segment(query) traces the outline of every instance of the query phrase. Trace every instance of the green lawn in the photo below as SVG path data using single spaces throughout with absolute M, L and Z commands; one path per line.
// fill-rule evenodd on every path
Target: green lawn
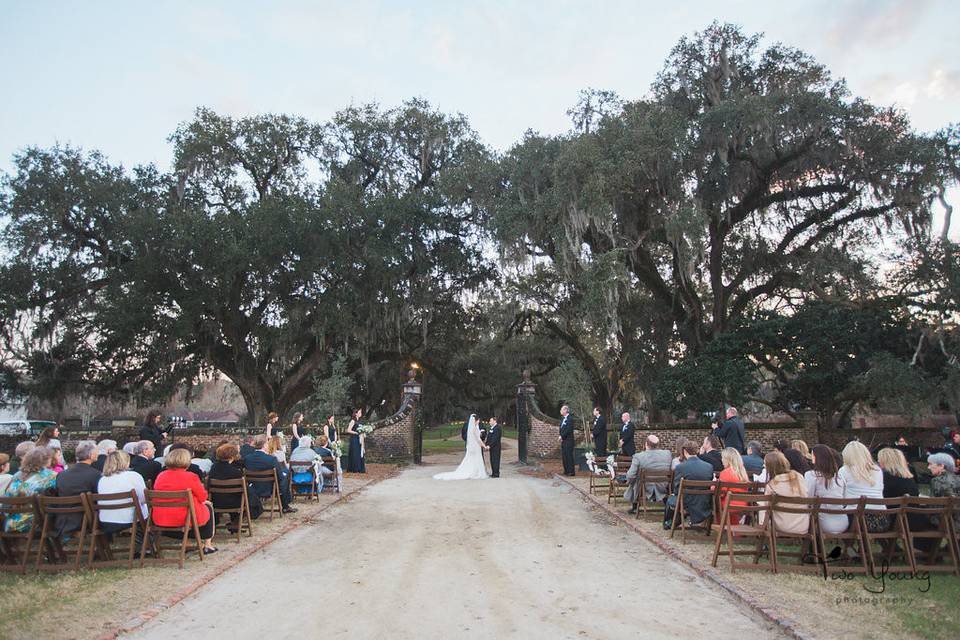
M 871 579 L 864 582 L 865 586 L 875 591 L 883 589 L 883 593 L 875 594 L 864 591 L 863 597 L 880 598 L 881 606 L 885 606 L 895 614 L 909 632 L 919 637 L 935 638 L 946 637 L 960 637 L 960 611 L 956 605 L 960 600 L 960 577 L 946 574 L 930 574 L 929 591 L 926 580 L 893 580 L 888 575 L 884 581 Z M 859 610 L 863 612 L 869 611 L 869 605 L 851 606 L 852 612 Z M 925 578 L 926 574 L 918 572 L 921 578 Z

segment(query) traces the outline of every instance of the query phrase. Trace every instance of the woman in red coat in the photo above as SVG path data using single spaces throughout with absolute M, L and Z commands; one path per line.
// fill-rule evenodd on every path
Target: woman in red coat
M 212 545 L 214 527 L 213 508 L 206 490 L 197 475 L 187 470 L 191 463 L 191 453 L 185 449 L 173 449 L 164 459 L 166 469 L 157 476 L 154 485 L 155 491 L 182 491 L 187 489 L 191 491 L 194 510 L 199 528 L 200 536 L 203 541 L 205 554 L 215 553 L 217 549 Z M 151 515 L 154 523 L 160 526 L 181 527 L 187 519 L 188 513 L 186 507 L 164 507 L 156 506 Z

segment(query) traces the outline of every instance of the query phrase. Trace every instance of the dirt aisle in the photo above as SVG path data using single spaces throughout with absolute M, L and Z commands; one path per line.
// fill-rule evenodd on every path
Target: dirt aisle
M 236 638 L 338 637 L 407 639 L 476 637 L 537 639 L 708 636 L 712 638 L 778 637 L 775 629 L 630 532 L 593 516 L 576 496 L 548 481 L 519 475 L 507 464 L 499 480 L 435 482 L 431 474 L 451 469 L 459 457 L 445 457 L 374 486 L 359 497 L 328 512 L 319 523 L 298 529 L 218 578 L 186 602 L 170 609 L 132 636 L 138 638 L 201 638 L 227 634 Z

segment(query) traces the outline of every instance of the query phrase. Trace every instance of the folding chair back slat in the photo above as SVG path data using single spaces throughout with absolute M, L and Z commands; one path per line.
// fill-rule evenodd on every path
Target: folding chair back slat
M 864 507 L 863 502 L 858 498 L 839 498 L 817 497 L 815 511 L 818 541 L 825 577 L 835 572 L 846 573 L 868 573 L 867 555 L 864 549 L 863 533 L 861 528 L 863 523 L 862 514 Z M 826 530 L 821 523 L 821 517 L 832 517 L 843 516 L 849 520 L 846 530 L 835 533 Z M 828 542 L 840 542 L 840 557 L 833 561 L 829 560 Z M 853 565 L 852 562 L 858 562 L 859 566 Z
M 282 503 L 280 499 L 279 484 L 279 479 L 275 469 L 270 469 L 261 471 L 244 470 L 244 478 L 246 482 L 259 483 L 267 482 L 272 484 L 269 505 L 264 504 L 264 510 L 269 511 L 269 517 L 272 522 L 274 512 L 279 513 L 281 518 L 283 517 Z
M 770 513 L 773 500 L 771 496 L 760 493 L 738 493 L 737 498 L 738 505 L 734 508 L 729 499 L 721 515 L 712 561 L 712 566 L 716 567 L 722 543 L 726 542 L 731 571 L 735 572 L 737 568 L 764 569 L 775 572 L 776 568 L 773 559 L 773 543 Z M 753 548 L 749 550 L 737 549 L 735 544 L 740 540 L 754 541 Z M 744 524 L 733 522 L 731 514 L 734 509 L 746 520 L 752 524 Z M 737 561 L 737 556 L 750 555 L 753 559 L 751 563 Z M 762 566 L 759 561 L 764 554 L 764 545 L 766 545 L 768 562 Z
M 46 567 L 57 568 L 57 563 L 67 564 L 66 549 L 70 544 L 76 544 L 76 555 L 73 569 L 79 569 L 89 521 L 83 495 L 59 497 L 40 495 L 38 499 L 38 507 L 42 522 L 41 532 L 36 556 L 35 569 L 39 571 L 42 557 L 46 548 L 48 563 Z M 81 524 L 80 529 L 71 533 L 69 542 L 54 533 L 57 517 L 66 515 L 81 515 Z
M 306 496 L 308 500 L 315 500 L 319 503 L 319 481 L 313 461 L 289 461 L 292 497 L 296 498 L 298 494 L 295 488 L 305 486 L 309 488 Z M 300 482 L 295 482 L 293 478 L 296 473 L 310 473 L 310 482 L 306 483 Z
M 817 498 L 778 495 L 774 493 L 770 511 L 773 545 L 771 549 L 775 572 L 779 572 L 783 569 L 788 571 L 803 572 L 820 572 L 822 563 L 817 538 Z M 798 515 L 797 522 L 805 520 L 805 529 L 794 532 L 783 530 L 777 526 L 778 515 L 790 518 Z M 800 546 L 799 551 L 783 550 L 780 545 L 784 542 L 799 542 Z M 781 558 L 792 558 L 797 558 L 797 564 L 781 564 Z
M 903 509 L 906 532 L 910 542 L 908 549 L 911 554 L 915 570 L 958 573 L 960 569 L 951 527 L 953 503 L 950 497 L 920 497 L 904 496 Z M 940 562 L 941 556 L 946 562 Z M 917 541 L 923 541 L 918 546 Z
M 673 471 L 654 471 L 641 468 L 638 480 L 638 507 L 636 510 L 636 517 L 639 518 L 641 513 L 645 514 L 650 510 L 662 511 L 664 507 L 663 503 L 659 503 L 659 507 L 655 509 L 651 509 L 651 504 L 647 497 L 647 486 L 651 485 L 664 484 L 666 488 L 664 495 L 664 499 L 670 495 L 673 481 Z
M 25 574 L 27 565 L 34 539 L 38 537 L 38 524 L 40 520 L 39 508 L 36 496 L 20 496 L 18 497 L 0 497 L 0 519 L 5 523 L 6 518 L 13 515 L 32 514 L 33 518 L 31 528 L 26 531 L 5 531 L 5 526 L 0 526 L 0 544 L 3 548 L 3 554 L 8 564 L 0 565 L 0 569 L 14 568 L 18 572 Z M 17 548 L 22 542 L 23 546 L 22 552 Z
M 116 566 L 124 563 L 132 570 L 136 552 L 137 537 L 143 533 L 145 526 L 141 505 L 135 490 L 125 492 L 105 493 L 89 493 L 84 496 L 90 522 L 90 543 L 87 562 L 89 566 Z M 129 529 L 108 533 L 102 529 L 101 513 L 121 510 L 132 510 L 132 522 Z M 112 542 L 122 535 L 129 535 L 126 561 L 114 559 Z M 99 551 L 100 560 L 95 560 L 95 555 Z
M 709 501 L 711 508 L 715 501 L 714 496 L 716 489 L 716 481 L 696 481 L 682 478 L 677 493 L 676 507 L 671 524 L 670 537 L 673 537 L 679 520 L 681 531 L 681 543 L 686 544 L 686 532 L 688 528 L 697 528 L 709 535 L 711 531 L 712 514 L 696 527 L 687 527 L 685 516 L 686 507 L 684 502 L 692 496 L 709 496 Z
M 915 572 L 906 523 L 906 516 L 903 509 L 904 497 L 883 499 L 861 497 L 864 508 L 860 513 L 862 534 L 864 539 L 864 546 L 871 571 L 879 575 L 882 566 L 875 556 L 873 542 L 879 542 L 887 571 Z M 889 524 L 881 531 L 870 531 L 870 522 L 881 517 Z
M 200 537 L 198 520 L 194 508 L 191 489 L 187 489 L 180 491 L 161 491 L 145 490 L 145 500 L 151 515 L 147 520 L 143 542 L 141 546 L 140 567 L 144 565 L 147 545 L 152 542 L 157 559 L 163 561 L 162 552 L 163 548 L 161 536 L 157 536 L 157 540 L 152 540 L 150 536 L 151 531 L 164 532 L 176 532 L 181 533 L 181 542 L 179 548 L 179 568 L 183 568 L 185 561 L 188 540 L 192 532 L 199 558 L 202 562 L 204 558 L 203 544 Z M 163 526 L 155 523 L 154 519 L 157 508 L 186 508 L 187 510 L 183 525 L 177 526 Z
M 234 533 L 238 544 L 241 540 L 241 535 L 245 532 L 249 538 L 252 534 L 252 520 L 247 492 L 247 484 L 244 478 L 235 478 L 233 479 L 209 479 L 208 493 L 214 505 L 214 515 L 221 514 L 231 515 L 230 519 L 216 520 L 216 527 L 223 526 L 227 527 L 230 522 L 236 522 Z M 240 498 L 240 505 L 235 508 L 220 508 L 216 506 L 216 496 L 235 496 L 239 494 Z M 236 520 L 231 519 L 234 513 L 238 516 Z

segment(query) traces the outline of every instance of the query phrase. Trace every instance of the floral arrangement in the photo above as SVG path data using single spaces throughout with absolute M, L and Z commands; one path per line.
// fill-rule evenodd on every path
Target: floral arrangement
M 596 465 L 596 455 L 591 451 L 586 451 L 585 456 L 586 464 L 592 473 L 598 476 L 608 475 L 612 478 L 615 476 L 614 469 L 616 465 L 615 460 L 615 456 L 611 455 L 607 457 L 606 462 L 607 468 L 604 469 Z
M 327 447 L 331 452 L 332 457 L 338 459 L 342 457 L 343 453 L 341 442 L 339 440 L 328 443 Z
M 357 432 L 363 435 L 369 434 L 373 432 L 373 427 L 369 425 L 361 425 L 355 429 Z

